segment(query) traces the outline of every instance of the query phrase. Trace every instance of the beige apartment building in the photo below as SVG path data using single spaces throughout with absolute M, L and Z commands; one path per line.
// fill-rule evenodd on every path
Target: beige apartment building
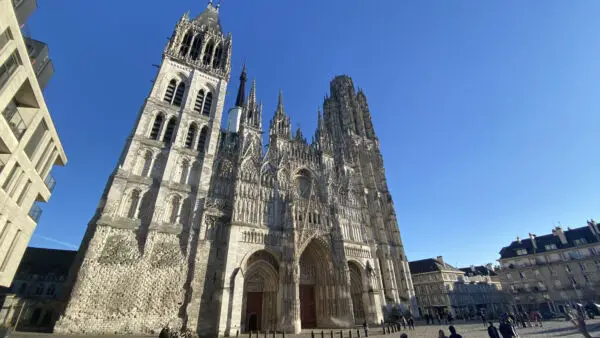
M 45 43 L 29 38 L 27 31 L 26 20 L 36 7 L 36 1 L 26 0 L 0 0 L 0 111 L 3 115 L 0 119 L 0 286 L 9 286 L 42 212 L 39 204 L 49 200 L 55 181 L 50 173 L 54 164 L 65 165 L 67 160 L 52 120 L 45 103 L 42 91 L 53 71 L 53 67 L 48 57 L 48 49 Z
M 564 230 L 560 227 L 553 228 L 552 234 L 538 236 L 530 233 L 528 239 L 523 239 L 518 238 L 500 252 L 501 256 L 499 260 L 501 267 L 499 274 L 503 289 L 507 292 L 507 301 L 514 310 L 536 310 L 556 313 L 563 312 L 565 305 L 577 303 L 586 304 L 600 301 L 600 229 L 594 220 L 588 222 L 588 226 Z
M 438 314 L 445 316 L 450 312 L 454 317 L 463 318 L 470 315 L 474 316 L 483 311 L 490 316 L 497 316 L 501 310 L 503 297 L 499 280 L 491 264 L 484 266 L 473 266 L 466 268 L 458 269 L 449 264 L 445 263 L 442 256 L 409 262 L 412 277 L 419 310 L 421 316 L 428 314 L 434 316 Z

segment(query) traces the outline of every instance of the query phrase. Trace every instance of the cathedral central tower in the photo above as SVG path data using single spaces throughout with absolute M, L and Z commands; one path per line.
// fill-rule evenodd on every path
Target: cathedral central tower
M 167 326 L 189 329 L 201 336 L 233 335 L 237 332 L 278 330 L 297 333 L 306 328 L 345 328 L 366 322 L 377 325 L 383 318 L 382 308 L 387 305 L 400 305 L 416 314 L 414 292 L 380 152 L 365 94 L 356 90 L 350 76 L 336 76 L 318 114 L 318 126 L 310 143 L 299 130 L 293 134 L 281 91 L 268 128 L 269 147 L 263 147 L 262 102 L 258 100 L 255 80 L 246 96 L 246 66 L 241 75 L 235 103 L 222 130 L 225 95 L 230 75 L 231 35 L 222 33 L 218 6 L 209 3 L 203 13 L 193 18 L 187 13 L 180 19 L 163 53 L 163 58 L 150 93 L 143 104 L 139 116 L 87 230 L 68 281 L 69 301 L 54 330 L 59 333 L 118 334 L 149 334 Z

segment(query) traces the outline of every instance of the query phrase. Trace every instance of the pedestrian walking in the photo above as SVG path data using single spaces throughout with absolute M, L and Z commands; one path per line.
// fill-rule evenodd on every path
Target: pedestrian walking
M 436 318 L 439 326 L 440 324 L 441 326 L 441 315 L 438 313 L 440 312 L 436 313 Z
M 481 311 L 480 317 L 485 328 L 487 325 L 486 326 L 487 322 L 485 314 L 482 312 Z
M 451 325 L 453 321 L 453 317 L 451 313 L 449 312 L 447 316 L 447 323 Z
M 492 324 L 494 323 L 490 321 L 487 329 L 489 337 L 492 338 L 500 338 L 500 335 L 498 329 Z
M 499 327 L 499 331 L 503 338 L 513 338 L 517 337 L 517 334 L 515 330 L 514 326 L 511 325 L 509 319 L 506 319 L 500 323 Z
M 402 315 L 400 319 L 401 323 L 402 326 L 404 330 L 405 328 L 406 330 L 407 324 L 407 322 L 405 317 L 403 316 Z
M 413 329 L 415 329 L 414 324 L 414 319 L 411 314 L 408 319 L 408 325 L 409 329 L 415 330 Z
M 461 338 L 463 337 L 456 332 L 456 328 L 452 325 L 450 325 L 449 328 L 450 334 L 449 338 Z
M 448 336 L 446 336 L 444 331 L 440 329 L 438 332 L 438 338 L 448 338 Z

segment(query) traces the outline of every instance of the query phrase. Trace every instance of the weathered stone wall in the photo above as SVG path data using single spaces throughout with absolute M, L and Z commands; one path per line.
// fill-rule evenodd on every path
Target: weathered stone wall
M 180 249 L 179 239 L 175 235 L 154 232 L 149 235 L 145 246 L 141 252 L 134 231 L 104 227 L 99 227 L 87 252 L 71 297 L 71 301 L 64 315 L 56 325 L 55 331 L 59 333 L 74 333 L 97 334 L 115 333 L 128 334 L 146 334 L 159 331 L 165 324 L 180 325 L 179 311 L 183 300 L 183 286 L 186 274 L 186 260 Z

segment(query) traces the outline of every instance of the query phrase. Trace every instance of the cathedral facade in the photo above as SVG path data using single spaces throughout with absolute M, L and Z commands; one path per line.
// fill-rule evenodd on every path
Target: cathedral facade
M 94 334 L 157 333 L 164 325 L 187 328 L 201 336 L 231 335 L 251 330 L 297 332 L 307 328 L 345 328 L 366 322 L 374 324 L 383 320 L 383 308 L 390 304 L 402 304 L 416 313 L 416 305 L 410 273 L 384 171 L 383 161 L 364 92 L 355 90 L 351 77 L 339 76 L 332 81 L 310 143 L 299 130 L 293 134 L 280 92 L 278 105 L 268 127 L 268 146 L 263 146 L 262 103 L 258 101 L 255 81 L 246 96 L 246 69 L 242 72 L 235 106 L 229 110 L 226 123 L 222 122 L 226 89 L 230 78 L 231 35 L 223 33 L 219 20 L 219 9 L 210 3 L 205 11 L 194 19 L 187 14 L 180 19 L 166 47 L 153 88 L 144 103 L 117 166 L 110 177 L 95 214 L 89 224 L 68 281 L 69 299 L 54 332 Z

